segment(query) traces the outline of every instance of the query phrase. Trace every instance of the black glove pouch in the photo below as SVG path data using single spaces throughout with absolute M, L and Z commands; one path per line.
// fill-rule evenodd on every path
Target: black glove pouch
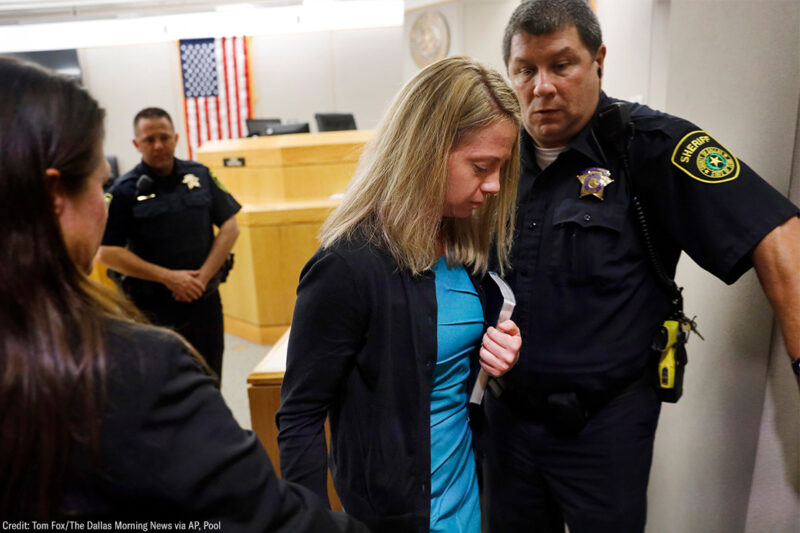
M 567 438 L 574 438 L 581 431 L 588 421 L 588 414 L 584 408 L 575 392 L 567 392 L 563 393 L 551 393 L 546 398 L 545 405 L 546 421 L 553 431 L 559 436 Z

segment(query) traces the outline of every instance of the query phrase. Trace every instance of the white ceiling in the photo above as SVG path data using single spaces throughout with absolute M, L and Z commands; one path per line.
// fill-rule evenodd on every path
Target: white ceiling
M 185 13 L 212 12 L 219 7 L 230 7 L 240 4 L 247 4 L 258 7 L 272 7 L 301 4 L 301 0 L 130 0 L 60 0 L 35 1 L 0 0 L 0 25 L 58 22 L 118 18 L 133 18 L 141 16 L 170 15 Z
M 132 0 L 51 0 L 39 1 L 17 0 L 0 0 L 0 25 L 16 25 L 61 22 L 88 21 L 102 19 L 128 19 L 146 16 L 174 15 L 178 14 L 212 12 L 220 8 L 234 8 L 238 5 L 246 5 L 256 7 L 276 7 L 315 3 L 333 2 L 345 0 Z M 454 0 L 402 0 L 406 10 L 413 10 Z M 483 2 L 498 2 L 507 0 L 479 0 Z M 460 0 L 469 3 L 477 0 Z
M 19 1 L 0 0 L 0 53 L 137 44 L 229 35 L 257 35 L 401 26 L 404 19 L 404 0 L 142 0 L 134 1 L 108 0 L 73 0 Z

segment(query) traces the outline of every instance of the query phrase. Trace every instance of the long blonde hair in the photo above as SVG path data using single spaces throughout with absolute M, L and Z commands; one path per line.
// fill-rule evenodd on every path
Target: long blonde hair
M 421 71 L 403 87 L 393 101 L 364 150 L 341 203 L 323 224 L 320 235 L 323 247 L 330 247 L 339 241 L 361 238 L 391 254 L 400 268 L 418 274 L 432 267 L 436 259 L 436 239 L 441 236 L 448 262 L 465 264 L 476 274 L 487 271 L 490 251 L 494 242 L 500 271 L 507 265 L 513 232 L 519 161 L 519 138 L 515 142 L 511 156 L 500 172 L 500 193 L 491 196 L 468 218 L 442 218 L 442 211 L 447 190 L 448 160 L 451 150 L 469 135 L 497 121 L 506 120 L 520 127 L 519 102 L 500 74 L 469 58 L 453 57 L 435 62 Z

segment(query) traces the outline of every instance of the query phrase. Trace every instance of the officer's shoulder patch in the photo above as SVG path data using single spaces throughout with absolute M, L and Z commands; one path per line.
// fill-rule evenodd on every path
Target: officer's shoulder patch
M 702 130 L 695 130 L 684 136 L 677 144 L 671 158 L 673 164 L 691 177 L 701 182 L 715 184 L 735 180 L 740 174 L 740 164 L 737 158 L 706 132 Z
M 220 189 L 226 193 L 230 193 L 221 181 L 215 174 L 214 172 L 209 169 L 209 174 L 212 179 L 219 189 Z

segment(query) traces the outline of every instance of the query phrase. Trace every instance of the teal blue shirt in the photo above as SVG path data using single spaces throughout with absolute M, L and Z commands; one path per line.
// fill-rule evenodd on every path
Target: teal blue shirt
M 463 266 L 459 265 L 448 269 L 444 258 L 439 258 L 434 267 L 438 313 L 437 330 L 437 362 L 433 377 L 431 396 L 431 498 L 430 531 L 446 533 L 480 533 L 480 512 L 475 462 L 472 450 L 472 437 L 467 414 L 468 393 L 466 383 L 470 370 L 469 357 L 481 339 L 483 328 L 483 312 L 479 297 Z

